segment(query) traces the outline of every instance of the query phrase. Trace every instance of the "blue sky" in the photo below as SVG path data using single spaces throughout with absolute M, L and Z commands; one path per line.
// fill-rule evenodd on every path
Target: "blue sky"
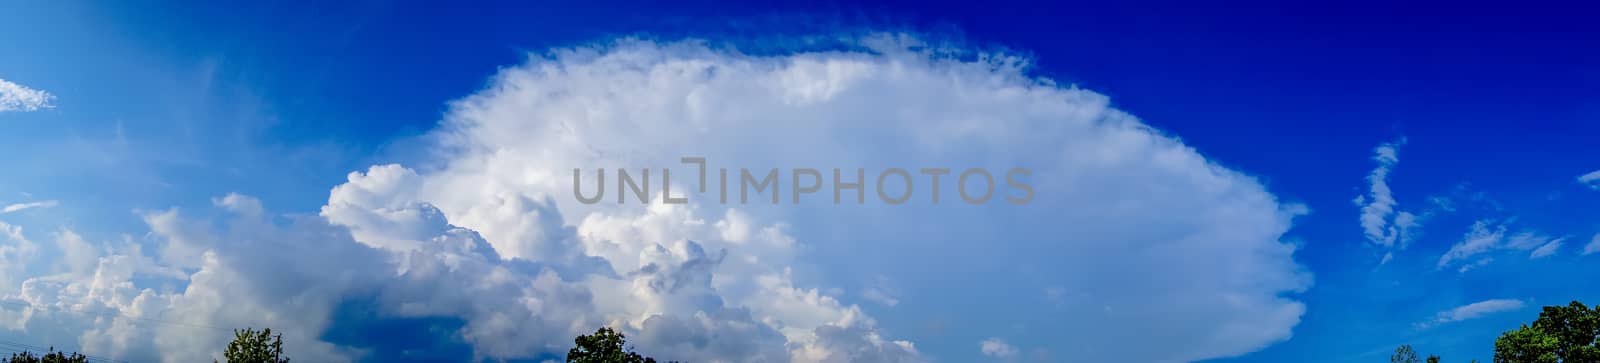
M 1587 281 L 1597 281 L 1600 187 L 1581 178 L 1599 169 L 1600 31 L 1584 20 L 1585 5 L 1383 3 L 1234 6 L 869 4 L 792 5 L 486 4 L 458 8 L 377 2 L 330 5 L 54 2 L 0 13 L 0 80 L 50 95 L 36 110 L 0 111 L 0 205 L 18 207 L 0 216 L 7 238 L 0 340 L 83 349 L 93 355 L 138 361 L 178 360 L 208 354 L 200 336 L 238 325 L 286 325 L 308 360 L 390 361 L 400 347 L 494 359 L 544 359 L 570 340 L 569 325 L 623 324 L 645 350 L 697 360 L 801 357 L 793 343 L 859 361 L 1045 361 L 1110 359 L 1107 350 L 1150 351 L 1130 361 L 1380 361 L 1399 343 L 1454 361 L 1489 360 L 1494 336 L 1536 316 L 1538 306 L 1600 300 Z M 561 172 L 570 168 L 669 167 L 693 153 L 747 167 L 1031 167 L 1041 198 L 1030 205 L 787 206 L 587 207 L 572 201 Z M 420 247 L 424 254 L 495 252 L 480 267 L 393 277 L 398 251 L 460 238 L 462 251 Z M 644 323 L 655 314 L 691 323 L 698 312 L 710 316 L 699 332 L 736 342 L 706 345 L 674 341 L 669 323 Z M 685 60 L 718 65 L 742 79 L 649 77 Z M 492 281 L 503 274 L 507 285 L 460 293 L 507 295 L 474 303 L 441 298 L 454 289 L 434 281 Z M 299 261 L 284 278 L 246 262 L 265 250 Z M 263 292 L 238 301 L 205 299 L 216 285 Z M 527 301 L 547 301 L 518 321 L 488 313 Z M 765 98 L 739 86 L 768 77 L 787 90 Z M 626 286 L 692 280 L 686 288 L 644 293 Z M 126 284 L 93 295 L 95 276 L 125 276 Z M 1138 131 L 1105 107 L 1125 112 L 1158 131 Z M 353 266 L 344 279 L 321 275 L 340 262 Z M 996 97 L 1021 86 L 1042 99 Z M 1198 342 L 1162 349 L 1142 348 L 1160 341 Z M 683 90 L 733 97 L 698 101 Z M 659 256 L 663 267 L 629 271 Z M 1006 69 L 1005 59 L 1026 60 L 1025 69 Z M 785 134 L 787 144 L 753 137 Z M 1085 117 L 1094 123 L 1040 121 Z

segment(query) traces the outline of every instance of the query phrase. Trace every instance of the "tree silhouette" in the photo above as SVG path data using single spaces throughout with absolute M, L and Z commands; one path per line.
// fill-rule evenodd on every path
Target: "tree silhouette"
M 576 346 L 569 351 L 565 360 L 569 363 L 656 363 L 655 359 L 643 356 L 626 347 L 625 336 L 607 327 L 602 327 L 593 334 L 589 335 L 582 335 L 575 338 Z
M 1411 346 L 1407 344 L 1408 345 L 1402 345 L 1396 348 L 1395 353 L 1390 356 L 1390 363 L 1439 363 L 1441 360 L 1440 356 L 1436 355 L 1429 355 L 1425 360 L 1419 361 L 1418 356 Z M 1472 363 L 1477 363 L 1476 359 L 1469 362 Z
M 73 353 L 69 355 L 64 352 L 54 351 L 52 346 L 44 356 L 35 356 L 28 352 L 13 353 L 9 358 L 0 359 L 0 363 L 87 363 L 87 357 L 78 353 Z
M 1597 345 L 1597 338 L 1600 334 L 1600 306 L 1591 308 L 1578 301 L 1572 301 L 1568 306 L 1545 306 L 1531 326 L 1524 323 L 1519 329 L 1505 332 L 1495 342 L 1494 363 L 1577 363 L 1600 362 L 1600 349 Z
M 227 363 L 288 363 L 290 359 L 285 356 L 282 345 L 282 335 L 272 335 L 269 327 L 258 332 L 250 328 L 235 331 L 235 339 L 229 343 L 224 353 L 224 357 Z
M 1391 363 L 1421 363 L 1418 359 L 1417 355 L 1411 346 L 1407 344 L 1408 345 L 1402 345 L 1396 348 L 1395 353 L 1391 355 L 1390 360 Z

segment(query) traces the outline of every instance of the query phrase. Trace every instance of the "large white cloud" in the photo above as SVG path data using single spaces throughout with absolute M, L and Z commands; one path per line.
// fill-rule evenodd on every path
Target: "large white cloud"
M 1067 313 L 1088 320 L 1132 319 L 1136 322 L 1062 330 L 1074 339 L 1115 345 L 1112 337 L 1158 331 L 1175 341 L 1193 341 L 1133 359 L 1181 361 L 1241 354 L 1288 337 L 1304 307 L 1282 295 L 1305 288 L 1310 280 L 1290 258 L 1294 248 L 1278 240 L 1300 207 L 1280 204 L 1256 180 L 1214 165 L 1193 150 L 1115 110 L 1098 94 L 1026 77 L 1021 60 L 998 55 L 955 57 L 905 37 L 870 37 L 855 44 L 868 49 L 860 52 L 813 52 L 779 56 L 747 55 L 694 43 L 621 42 L 600 47 L 558 50 L 501 73 L 487 90 L 456 103 L 438 135 L 451 154 L 440 168 L 424 172 L 423 198 L 437 205 L 450 221 L 481 232 L 510 257 L 541 259 L 561 256 L 563 244 L 518 227 L 531 216 L 505 206 L 514 200 L 550 200 L 577 225 L 586 254 L 603 257 L 621 272 L 636 265 L 638 251 L 673 240 L 690 239 L 728 253 L 714 273 L 713 284 L 729 303 L 750 308 L 761 319 L 818 315 L 812 306 L 790 306 L 774 288 L 794 282 L 752 284 L 750 276 L 769 276 L 792 261 L 795 242 L 826 250 L 829 240 L 791 241 L 776 231 L 769 242 L 725 239 L 750 233 L 709 233 L 711 227 L 739 225 L 735 212 L 774 218 L 823 215 L 831 228 L 857 233 L 887 230 L 909 239 L 929 238 L 928 246 L 987 243 L 992 249 L 1038 248 L 1022 242 L 1008 247 L 1005 240 L 1044 240 L 1055 245 L 1026 263 L 1057 262 L 1046 274 L 1121 310 L 1109 315 L 1100 305 Z M 999 226 L 1003 214 L 944 216 L 927 203 L 886 212 L 879 208 L 828 205 L 827 188 L 808 204 L 762 207 L 723 208 L 711 194 L 693 194 L 688 207 L 620 205 L 611 201 L 585 206 L 572 197 L 572 169 L 674 167 L 674 177 L 696 171 L 678 162 L 678 157 L 705 156 L 712 168 L 837 168 L 866 167 L 1033 167 L 1039 196 L 1026 210 L 1024 220 L 1045 222 L 965 242 L 939 235 L 963 226 Z M 807 329 L 779 328 L 792 340 L 813 339 Z M 1165 324 L 1167 313 L 1198 317 L 1187 324 Z M 694 190 L 689 177 L 680 177 L 674 190 Z M 729 215 L 719 222 L 677 215 Z M 896 255 L 866 257 L 915 259 L 915 250 Z M 960 203 L 955 194 L 945 188 L 944 203 Z M 1129 330 L 1103 335 L 1107 326 L 1122 326 Z M 872 223 L 849 223 L 868 214 Z
M 500 72 L 484 90 L 453 103 L 440 127 L 428 137 L 436 146 L 426 159 L 359 170 L 331 191 L 318 216 L 277 216 L 246 196 L 224 196 L 214 202 L 232 216 L 224 223 L 190 219 L 176 210 L 142 213 L 157 243 L 147 250 L 130 240 L 104 246 L 93 274 L 73 272 L 30 278 L 13 297 L 38 308 L 32 317 L 4 315 L 28 329 L 81 326 L 80 343 L 101 352 L 187 362 L 213 356 L 226 336 L 206 327 L 272 326 L 284 331 L 297 360 L 332 361 L 360 358 L 362 350 L 319 340 L 341 302 L 369 296 L 387 317 L 455 317 L 464 323 L 456 334 L 484 359 L 561 354 L 574 336 L 608 324 L 628 333 L 639 350 L 659 358 L 715 362 L 891 362 L 928 360 L 924 348 L 908 340 L 917 330 L 883 326 L 862 307 L 831 289 L 856 276 L 826 273 L 820 266 L 866 261 L 880 266 L 897 284 L 894 308 L 946 309 L 1005 323 L 1072 321 L 1048 327 L 1056 339 L 1081 343 L 1051 352 L 1083 361 L 1190 361 L 1244 354 L 1289 337 L 1305 308 L 1289 295 L 1309 287 L 1311 277 L 1291 259 L 1296 247 L 1281 240 L 1304 207 L 1281 203 L 1255 179 L 1217 165 L 1182 143 L 1113 108 L 1102 95 L 1027 76 L 1025 60 L 1000 54 L 958 53 L 904 36 L 876 35 L 843 40 L 847 48 L 755 56 L 703 43 L 626 40 L 604 45 L 555 50 Z M 943 167 L 1030 168 L 1036 199 L 1024 206 L 995 201 L 981 207 L 962 203 L 948 175 L 938 206 L 921 179 L 911 205 L 886 207 L 875 199 L 868 179 L 866 205 L 830 205 L 827 187 L 801 204 L 725 206 L 694 192 L 683 156 L 705 157 L 713 168 L 821 168 Z M 673 167 L 674 195 L 690 191 L 689 204 L 581 204 L 572 195 L 572 169 Z M 1048 303 L 979 299 L 977 288 L 1035 292 L 1048 287 L 1073 296 Z M 943 290 L 974 291 L 964 299 L 920 300 L 916 281 L 937 281 Z M 876 236 L 918 242 L 918 248 L 885 248 L 845 243 Z M 156 276 L 188 285 L 174 292 L 135 283 L 134 275 Z M 1031 266 L 1033 277 L 1020 280 L 1014 271 L 976 268 L 989 265 Z M 135 318 L 167 319 L 185 324 L 139 324 Z

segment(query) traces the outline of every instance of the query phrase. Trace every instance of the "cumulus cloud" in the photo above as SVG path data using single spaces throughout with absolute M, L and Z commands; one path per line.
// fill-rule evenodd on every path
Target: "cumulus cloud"
M 38 246 L 24 236 L 22 227 L 0 221 L 0 293 L 8 293 L 15 290 L 28 261 L 32 261 L 38 252 Z
M 1415 324 L 1419 329 L 1423 329 L 1443 324 L 1478 318 L 1495 313 L 1511 311 L 1523 308 L 1524 302 L 1514 299 L 1492 299 L 1473 303 L 1440 312 L 1431 320 Z
M 47 92 L 26 87 L 0 78 L 0 112 L 13 111 L 34 111 L 54 107 L 49 103 L 53 100 L 54 96 Z
M 1305 207 L 1281 202 L 1252 177 L 1220 166 L 1175 139 L 1108 105 L 1105 96 L 1026 75 L 1026 60 L 1002 54 L 961 56 L 903 35 L 876 35 L 845 40 L 848 47 L 757 56 L 697 41 L 659 42 L 637 40 L 551 51 L 499 72 L 484 90 L 452 103 L 440 126 L 427 137 L 434 152 L 412 165 L 382 164 L 350 173 L 315 215 L 273 214 L 256 199 L 236 194 L 213 199 L 224 220 L 198 219 L 179 209 L 140 212 L 151 241 L 115 241 L 90 250 L 95 267 L 29 278 L 9 298 L 27 303 L 33 316 L 4 315 L 31 332 L 65 326 L 85 346 L 108 355 L 174 362 L 213 358 L 225 334 L 197 327 L 271 326 L 284 332 L 297 361 L 344 361 L 362 358 L 370 349 L 322 339 L 347 301 L 371 301 L 377 319 L 449 318 L 461 322 L 448 334 L 485 359 L 525 358 L 564 352 L 572 337 L 603 325 L 618 328 L 642 351 L 667 360 L 719 362 L 913 362 L 929 360 L 916 344 L 828 286 L 824 265 L 858 257 L 903 274 L 931 264 L 993 272 L 950 282 L 948 289 L 992 288 L 1012 280 L 1004 269 L 973 269 L 978 263 L 1039 267 L 1073 295 L 1073 306 L 1043 311 L 990 312 L 981 319 L 1069 319 L 1057 332 L 1088 347 L 1123 347 L 1134 336 L 1175 343 L 1152 347 L 1061 352 L 1089 361 L 1192 361 L 1241 355 L 1289 338 L 1306 307 L 1290 296 L 1311 286 L 1311 276 L 1293 260 L 1295 246 L 1280 240 Z M 689 204 L 581 203 L 571 196 L 573 169 L 677 167 L 681 156 L 700 156 L 719 165 L 751 168 L 901 166 L 1031 168 L 1038 199 L 1012 213 L 978 213 L 994 206 L 966 206 L 947 188 L 944 203 L 883 211 L 889 206 L 722 205 L 695 194 Z M 843 246 L 833 238 L 864 235 L 920 242 L 920 247 L 873 255 L 871 246 Z M 693 191 L 692 185 L 674 177 L 672 190 Z M 152 279 L 183 287 L 167 291 L 151 285 Z M 917 304 L 960 309 L 947 300 Z M 175 324 L 140 324 L 143 318 Z
M 991 357 L 1004 359 L 1014 357 L 1018 354 L 1018 350 L 999 338 L 989 338 L 980 342 L 980 350 L 982 354 Z
M 812 52 L 772 57 L 740 54 L 694 43 L 621 42 L 603 47 L 559 50 L 502 73 L 488 90 L 454 104 L 439 137 L 457 153 L 445 167 L 424 174 L 423 194 L 454 223 L 482 232 L 492 244 L 518 233 L 498 206 L 513 200 L 554 200 L 555 210 L 575 216 L 584 249 L 619 269 L 640 265 L 635 251 L 710 227 L 724 229 L 696 240 L 711 250 L 728 250 L 713 280 L 725 297 L 769 321 L 816 321 L 817 307 L 789 306 L 772 287 L 796 284 L 749 283 L 750 275 L 787 279 L 768 267 L 793 263 L 795 242 L 828 249 L 827 240 L 794 240 L 779 226 L 749 229 L 735 218 L 710 222 L 697 216 L 728 215 L 705 197 L 685 207 L 652 207 L 648 214 L 609 202 L 586 206 L 571 198 L 572 169 L 665 167 L 678 165 L 679 156 L 699 156 L 722 166 L 768 168 L 880 165 L 939 166 L 957 160 L 999 170 L 1024 163 L 1035 169 L 1040 193 L 1026 214 L 1053 218 L 982 239 L 986 242 L 1028 237 L 1051 239 L 1054 249 L 1027 256 L 998 256 L 1057 266 L 1048 273 L 1064 276 L 1117 276 L 1063 285 L 1119 307 L 1117 315 L 1098 308 L 1071 311 L 1070 316 L 1088 321 L 1118 319 L 1122 335 L 1157 331 L 1185 344 L 1157 350 L 1140 350 L 1134 360 L 1194 360 L 1243 354 L 1288 337 L 1305 306 L 1283 296 L 1310 286 L 1309 276 L 1292 260 L 1293 246 L 1278 240 L 1302 207 L 1281 204 L 1253 178 L 1218 166 L 1177 141 L 1106 105 L 1105 96 L 1026 77 L 1022 60 L 1001 55 L 967 58 L 938 54 L 913 39 L 877 36 L 855 45 L 865 50 Z M 1005 221 L 993 215 L 967 220 L 894 220 L 879 213 L 874 225 L 853 224 L 843 216 L 831 228 L 858 234 L 873 230 L 906 231 L 895 238 L 928 239 L 926 251 L 970 249 L 927 225 L 997 225 Z M 856 215 L 866 208 L 809 209 L 797 205 L 782 213 L 753 206 L 727 209 L 767 215 L 798 214 Z M 530 237 L 526 246 L 509 246 L 536 260 L 560 255 L 561 244 Z M 1116 344 L 1118 335 L 1086 329 L 1063 332 L 1088 343 Z M 816 329 L 779 328 L 791 342 L 818 340 Z M 1159 312 L 1204 318 L 1174 325 L 1156 317 Z M 815 297 L 824 306 L 850 306 L 825 295 Z M 744 236 L 771 236 L 767 242 L 737 241 Z M 905 251 L 898 258 L 917 259 L 921 251 Z M 1139 301 L 1186 301 L 1177 306 Z M 1086 360 L 1111 359 L 1083 352 Z M 914 207 L 894 214 L 920 215 Z M 692 190 L 685 181 L 674 190 Z
M 1360 221 L 1366 238 L 1370 243 L 1386 248 L 1404 248 L 1412 239 L 1412 230 L 1420 225 L 1419 217 L 1412 213 L 1398 210 L 1398 204 L 1388 183 L 1388 177 L 1399 161 L 1398 155 L 1399 147 L 1405 144 L 1406 139 L 1400 139 L 1389 143 L 1385 143 L 1375 148 L 1373 159 L 1378 165 L 1368 174 L 1369 194 L 1357 197 L 1354 201 L 1361 209 Z M 1392 251 L 1386 254 L 1382 262 L 1386 262 L 1392 258 Z
M 0 214 L 11 213 L 34 208 L 50 208 L 58 205 L 58 201 L 52 200 L 47 200 L 45 201 L 18 203 L 10 204 L 0 208 Z
M 19 290 L 3 298 L 26 306 L 4 323 L 39 339 L 65 333 L 76 334 L 76 339 L 56 339 L 44 341 L 77 341 L 82 350 L 119 358 L 170 362 L 204 360 L 218 357 L 216 347 L 225 346 L 229 328 L 269 326 L 283 332 L 296 357 L 312 360 L 337 360 L 351 356 L 349 350 L 318 340 L 336 303 L 360 286 L 373 286 L 385 276 L 373 264 L 379 260 L 373 252 L 339 236 L 343 232 L 315 219 L 301 218 L 288 226 L 278 226 L 263 218 L 238 215 L 224 222 L 221 231 L 198 227 L 186 229 L 152 229 L 152 237 L 157 244 L 192 243 L 203 250 L 194 261 L 175 262 L 146 253 L 142 244 L 130 239 L 101 244 L 86 242 L 78 234 L 63 230 L 56 235 L 70 268 L 58 273 L 31 277 L 21 282 Z M 147 222 L 179 222 L 193 226 L 208 225 L 183 218 L 174 212 L 163 219 L 147 219 Z M 200 238 L 189 234 L 203 231 L 215 237 Z M 175 284 L 183 286 L 179 291 L 160 287 Z
M 1578 182 L 1596 190 L 1600 190 L 1600 170 L 1597 170 L 1577 177 Z

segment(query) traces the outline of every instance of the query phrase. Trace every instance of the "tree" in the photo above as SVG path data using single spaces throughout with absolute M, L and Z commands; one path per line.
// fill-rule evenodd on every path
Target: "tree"
M 235 331 L 235 339 L 229 343 L 224 353 L 224 357 L 227 363 L 288 363 L 290 359 L 285 356 L 282 345 L 282 335 L 272 335 L 270 328 L 258 331 L 249 328 Z
M 1408 345 L 1402 345 L 1396 348 L 1395 353 L 1391 355 L 1390 360 L 1391 363 L 1421 363 L 1423 362 L 1418 360 L 1418 357 L 1412 346 Z M 1429 355 L 1425 360 L 1426 363 L 1439 363 L 1442 359 L 1437 355 Z M 1477 363 L 1476 359 L 1469 362 L 1472 363 Z
M 643 356 L 625 347 L 625 336 L 607 327 L 602 327 L 593 334 L 589 335 L 582 335 L 575 338 L 576 346 L 569 351 L 565 360 L 569 363 L 656 363 L 655 359 Z
M 52 346 L 44 356 L 35 356 L 28 352 L 13 353 L 9 358 L 0 359 L 0 363 L 87 363 L 87 357 L 78 353 L 73 353 L 69 355 L 64 352 L 54 351 Z
M 1417 355 L 1413 349 L 1409 344 L 1403 345 L 1396 348 L 1395 353 L 1391 355 L 1390 360 L 1391 363 L 1421 363 L 1418 359 Z
M 1577 363 L 1600 362 L 1600 342 L 1596 341 L 1600 334 L 1600 306 L 1591 308 L 1578 301 L 1572 301 L 1568 306 L 1545 306 L 1531 326 L 1526 324 L 1515 330 L 1504 332 L 1495 342 L 1494 363 Z

